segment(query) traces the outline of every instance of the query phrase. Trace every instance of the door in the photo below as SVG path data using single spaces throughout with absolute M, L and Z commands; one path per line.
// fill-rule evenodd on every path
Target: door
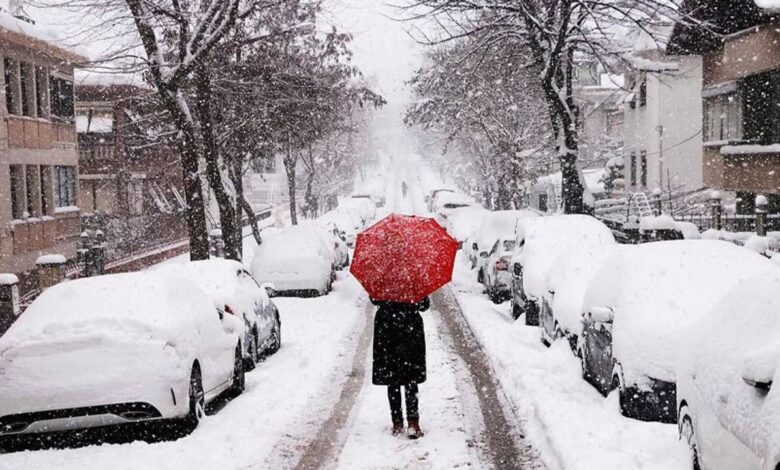
M 585 344 L 585 358 L 589 379 L 600 392 L 605 395 L 610 391 L 612 379 L 612 373 L 614 366 L 614 361 L 612 355 L 612 325 L 608 323 L 591 322 L 586 324 L 583 333 Z

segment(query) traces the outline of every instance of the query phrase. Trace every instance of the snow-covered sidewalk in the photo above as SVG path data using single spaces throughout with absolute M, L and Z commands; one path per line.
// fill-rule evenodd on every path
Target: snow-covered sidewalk
M 676 425 L 640 422 L 620 416 L 616 395 L 605 399 L 581 378 L 580 364 L 565 342 L 558 342 L 548 349 L 541 344 L 539 329 L 511 319 L 509 303 L 494 305 L 481 293 L 482 287 L 462 260 L 458 260 L 452 288 L 469 324 L 491 360 L 495 372 L 515 411 L 524 423 L 528 438 L 536 448 L 549 468 L 567 470 L 603 470 L 648 469 L 669 470 L 690 468 L 690 456 L 686 445 L 678 440 Z

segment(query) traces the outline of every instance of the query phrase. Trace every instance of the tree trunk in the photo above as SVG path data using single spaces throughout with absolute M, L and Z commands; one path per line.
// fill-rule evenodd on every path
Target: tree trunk
M 177 145 L 181 159 L 181 167 L 185 198 L 187 206 L 185 219 L 187 223 L 190 248 L 190 259 L 193 261 L 209 259 L 210 251 L 201 181 L 199 176 L 198 151 L 195 136 L 194 127 L 191 122 L 181 128 L 177 141 Z
M 235 223 L 238 228 L 238 247 L 239 254 L 243 259 L 243 217 L 244 207 L 241 202 L 244 201 L 244 192 L 241 165 L 241 159 L 233 156 L 230 161 L 231 166 L 228 170 L 231 181 L 235 190 Z M 252 208 L 249 205 L 248 216 L 250 218 L 254 215 Z
M 236 218 L 234 205 L 224 186 L 223 178 L 219 166 L 219 151 L 213 131 L 213 117 L 211 113 L 211 82 L 207 65 L 201 65 L 196 69 L 195 78 L 197 93 L 196 106 L 200 120 L 200 127 L 205 149 L 204 155 L 206 163 L 206 172 L 210 187 L 214 192 L 219 209 L 220 222 L 225 248 L 225 258 L 241 261 L 240 245 L 242 240 L 240 224 L 236 224 Z
M 292 225 L 298 225 L 297 215 L 296 190 L 296 171 L 297 159 L 292 154 L 291 144 L 289 134 L 288 139 L 286 154 L 283 160 L 287 179 L 289 198 L 289 202 L 290 216 Z
M 239 205 L 247 214 L 255 241 L 258 245 L 262 245 L 262 238 L 260 230 L 258 224 L 258 220 L 251 206 L 242 194 L 238 200 Z

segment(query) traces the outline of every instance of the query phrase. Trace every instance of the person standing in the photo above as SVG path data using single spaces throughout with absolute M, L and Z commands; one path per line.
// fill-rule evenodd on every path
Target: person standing
M 373 301 L 378 308 L 375 316 L 374 329 L 372 381 L 375 385 L 386 386 L 390 408 L 393 435 L 400 435 L 404 430 L 401 390 L 403 386 L 406 409 L 407 425 L 407 436 L 411 439 L 418 439 L 424 435 L 419 424 L 419 410 L 418 385 L 426 381 L 426 346 L 423 320 L 420 313 L 429 309 L 430 302 L 427 297 L 420 302 L 412 303 Z

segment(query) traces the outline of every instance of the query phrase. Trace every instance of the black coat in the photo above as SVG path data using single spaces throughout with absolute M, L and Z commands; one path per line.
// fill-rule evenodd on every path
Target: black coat
M 374 329 L 373 358 L 373 369 L 372 380 L 374 385 L 402 385 L 423 383 L 426 379 L 426 353 L 425 336 L 423 322 L 420 312 L 427 310 L 429 306 L 428 298 L 416 304 L 385 302 L 374 302 L 378 307 L 375 318 Z

